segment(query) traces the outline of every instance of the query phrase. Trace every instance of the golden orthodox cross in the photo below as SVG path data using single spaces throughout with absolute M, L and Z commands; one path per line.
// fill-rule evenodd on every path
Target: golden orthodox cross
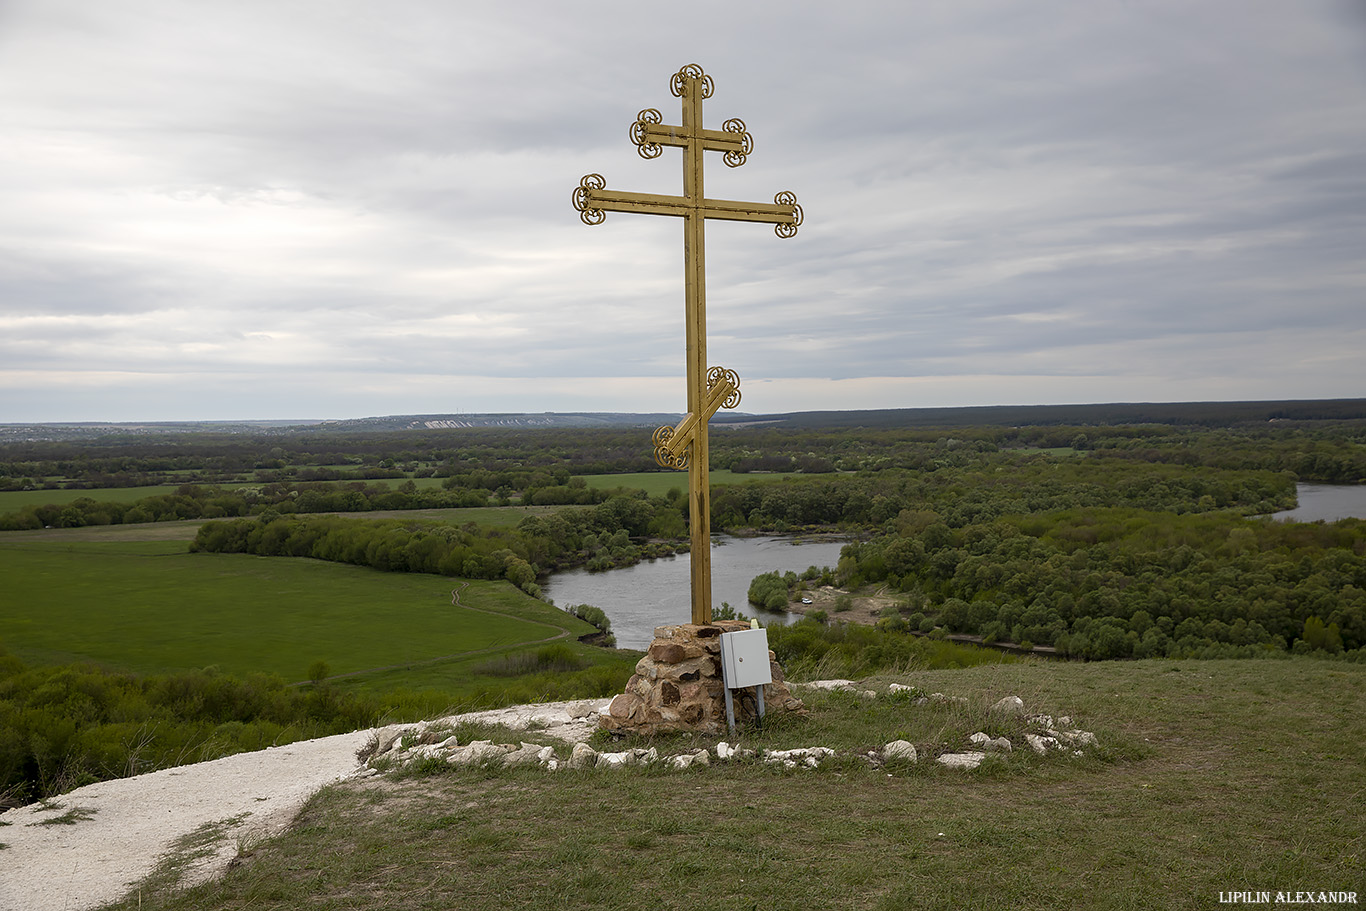
M 672 196 L 607 190 L 604 178 L 597 173 L 585 176 L 573 193 L 573 203 L 586 225 L 602 224 L 608 211 L 677 216 L 684 220 L 687 379 L 687 413 L 677 426 L 663 426 L 654 433 L 655 458 L 662 467 L 688 469 L 691 540 L 691 584 L 692 624 L 711 623 L 711 586 L 708 421 L 720 407 L 733 408 L 740 402 L 739 377 L 733 370 L 708 366 L 706 348 L 704 232 L 705 219 L 773 223 L 778 237 L 794 237 L 804 216 L 793 192 L 778 192 L 772 204 L 709 199 L 703 193 L 703 151 L 721 151 L 728 167 L 742 166 L 754 146 L 742 120 L 726 120 L 721 131 L 704 129 L 701 103 L 713 94 L 714 83 L 697 64 L 689 64 L 671 77 L 671 93 L 682 101 L 681 126 L 662 125 L 662 115 L 657 109 L 643 109 L 629 131 L 641 158 L 657 158 L 665 145 L 683 149 L 683 196 Z

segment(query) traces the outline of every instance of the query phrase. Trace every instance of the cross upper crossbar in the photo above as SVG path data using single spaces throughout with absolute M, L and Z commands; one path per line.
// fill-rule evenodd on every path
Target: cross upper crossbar
M 662 113 L 652 108 L 640 111 L 629 132 L 640 156 L 650 160 L 661 155 L 665 146 L 683 150 L 683 194 L 678 196 L 609 190 L 600 174 L 587 174 L 573 192 L 573 204 L 584 224 L 601 225 L 608 212 L 679 216 L 684 222 L 685 314 L 687 358 L 687 414 L 676 426 L 659 427 L 654 436 L 656 461 L 663 467 L 687 468 L 689 475 L 691 554 L 692 623 L 711 623 L 710 522 L 708 421 L 720 407 L 734 408 L 740 402 L 739 377 L 734 371 L 708 365 L 706 355 L 704 229 L 707 219 L 773 224 L 779 237 L 794 237 L 804 217 L 794 194 L 785 191 L 776 194 L 772 204 L 706 198 L 703 191 L 703 151 L 720 151 L 728 168 L 743 165 L 753 150 L 753 139 L 740 119 L 726 120 L 721 131 L 702 128 L 702 103 L 714 90 L 712 79 L 693 63 L 671 77 L 671 93 L 682 101 L 682 125 L 662 125 Z

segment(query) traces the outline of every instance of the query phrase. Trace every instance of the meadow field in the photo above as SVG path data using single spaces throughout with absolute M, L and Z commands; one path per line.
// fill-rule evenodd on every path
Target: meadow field
M 64 505 L 81 498 L 118 503 L 132 503 L 148 497 L 173 494 L 179 485 L 158 485 L 127 487 L 106 487 L 86 489 L 45 489 L 0 491 L 0 514 L 17 511 L 26 506 L 35 506 L 53 504 Z
M 106 541 L 92 530 L 76 529 L 51 541 L 0 540 L 0 575 L 7 581 L 0 595 L 0 642 L 19 659 L 40 664 L 92 662 L 145 675 L 213 666 L 229 674 L 271 673 L 302 682 L 310 665 L 319 660 L 354 684 L 374 676 L 390 680 L 395 669 L 417 665 L 429 668 L 417 676 L 431 681 L 434 664 L 464 660 L 562 639 L 576 647 L 578 637 L 596 632 L 592 626 L 500 582 L 462 581 L 421 574 L 387 574 L 365 568 L 307 560 L 231 554 L 190 554 L 182 541 Z M 459 605 L 453 604 L 453 591 L 462 588 Z
M 1259 661 L 1016 662 L 948 671 L 915 670 L 867 681 L 877 691 L 893 680 L 967 699 L 966 705 L 916 705 L 912 699 L 803 691 L 811 714 L 740 732 L 743 747 L 830 746 L 840 754 L 813 771 L 739 762 L 677 772 L 658 767 L 578 771 L 458 769 L 440 764 L 332 786 L 313 799 L 289 833 L 271 842 L 238 846 L 238 860 L 222 880 L 185 891 L 139 888 L 114 909 L 383 909 L 389 911 L 592 908 L 851 909 L 1215 909 L 1231 891 L 1356 892 L 1358 906 L 1366 897 L 1366 667 L 1289 656 Z M 1039 756 L 1021 745 L 972 772 L 945 769 L 928 758 L 979 730 L 1018 737 L 1018 731 L 987 709 L 1005 695 L 1020 695 L 1030 711 L 1064 716 L 1099 738 L 1096 749 Z M 912 741 L 923 755 L 917 764 L 870 765 L 862 755 L 895 738 Z M 715 738 L 660 737 L 599 747 L 652 745 L 664 752 L 714 745 Z M 550 742 L 526 732 L 465 728 L 462 739 Z

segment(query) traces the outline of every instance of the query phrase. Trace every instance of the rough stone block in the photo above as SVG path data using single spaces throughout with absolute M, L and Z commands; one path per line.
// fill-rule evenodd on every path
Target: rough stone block
M 568 764 L 570 768 L 577 769 L 593 768 L 597 759 L 597 752 L 586 743 L 580 742 L 575 744 Z
M 969 770 L 974 769 L 981 765 L 986 756 L 984 752 L 949 753 L 943 754 L 936 758 L 937 762 L 950 768 Z
M 667 680 L 660 683 L 658 688 L 659 698 L 659 704 L 662 706 L 675 706 L 679 704 L 680 700 L 680 690 L 678 685 Z
M 655 642 L 649 647 L 648 654 L 649 658 L 656 662 L 666 664 L 677 664 L 689 657 L 684 647 L 676 642 L 670 641 L 668 642 Z
M 917 761 L 917 751 L 914 745 L 904 740 L 896 740 L 884 745 L 882 752 L 884 759 L 908 761 L 913 763 Z

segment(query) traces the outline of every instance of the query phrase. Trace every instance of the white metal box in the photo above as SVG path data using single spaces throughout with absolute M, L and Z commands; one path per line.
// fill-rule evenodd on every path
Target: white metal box
M 721 654 L 724 686 L 733 689 L 772 683 L 772 678 L 766 630 L 761 628 L 721 634 Z

